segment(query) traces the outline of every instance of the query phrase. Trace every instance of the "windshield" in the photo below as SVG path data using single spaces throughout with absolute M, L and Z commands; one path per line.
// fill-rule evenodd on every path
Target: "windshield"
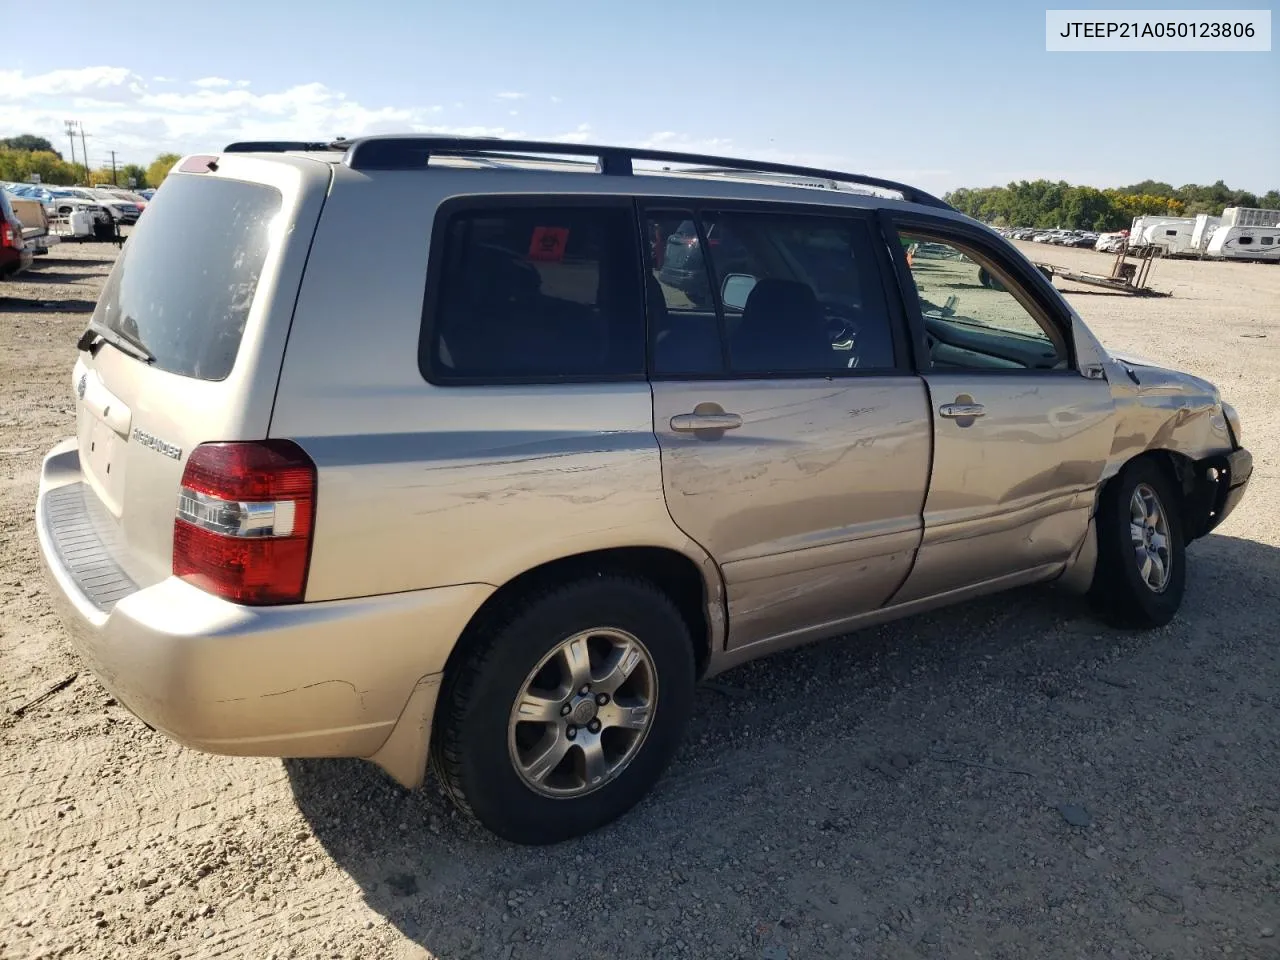
M 272 187 L 226 179 L 193 175 L 173 177 L 136 226 L 105 286 L 92 319 L 151 353 L 157 369 L 205 380 L 223 380 L 232 370 L 261 272 L 271 245 L 271 223 L 281 210 L 282 195 Z

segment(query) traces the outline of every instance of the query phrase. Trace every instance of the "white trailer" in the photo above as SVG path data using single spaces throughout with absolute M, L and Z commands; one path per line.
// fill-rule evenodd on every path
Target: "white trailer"
M 1194 252 L 1193 233 L 1195 226 L 1195 218 L 1168 218 L 1161 222 L 1147 226 L 1142 232 L 1139 246 L 1154 248 L 1160 256 L 1169 257 L 1189 256 Z
M 1187 229 L 1185 244 L 1190 245 L 1190 232 L 1194 225 L 1194 218 L 1168 216 L 1164 215 L 1138 215 L 1133 220 L 1129 236 L 1129 249 L 1136 253 L 1140 253 L 1154 246 L 1157 252 L 1167 255 L 1166 247 L 1171 246 L 1173 241 L 1177 239 L 1180 226 L 1186 225 Z M 1173 235 L 1161 231 L 1173 230 Z M 1161 242 L 1155 243 L 1158 238 Z
M 1280 226 L 1243 226 L 1227 225 L 1224 221 L 1214 232 L 1205 252 L 1210 258 L 1280 263 Z
M 1260 208 L 1229 207 L 1223 210 L 1222 219 L 1222 225 L 1232 227 L 1275 227 L 1280 226 L 1280 210 Z
M 1198 214 L 1195 219 L 1195 225 L 1192 232 L 1192 244 L 1193 252 L 1200 256 L 1204 256 L 1214 232 L 1222 223 L 1222 217 L 1206 214 Z

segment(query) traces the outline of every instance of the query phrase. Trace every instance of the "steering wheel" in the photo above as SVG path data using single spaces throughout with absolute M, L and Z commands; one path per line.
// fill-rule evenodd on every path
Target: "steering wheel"
M 858 331 L 858 325 L 856 321 L 850 314 L 850 309 L 847 305 L 830 301 L 822 301 L 821 305 L 830 341 L 833 345 L 855 341 Z

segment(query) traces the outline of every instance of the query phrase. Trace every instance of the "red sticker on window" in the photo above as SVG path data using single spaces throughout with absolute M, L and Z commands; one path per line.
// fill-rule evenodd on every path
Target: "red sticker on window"
M 528 256 L 529 260 L 542 261 L 559 261 L 563 259 L 567 245 L 570 229 L 561 227 L 540 227 L 535 228 L 532 235 Z

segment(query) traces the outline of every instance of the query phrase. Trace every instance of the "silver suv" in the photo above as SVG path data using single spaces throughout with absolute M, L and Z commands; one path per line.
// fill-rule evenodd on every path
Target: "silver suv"
M 409 788 L 422 783 L 429 762 L 458 805 L 500 836 L 530 844 L 569 838 L 617 818 L 652 787 L 680 741 L 699 679 L 768 653 L 1016 585 L 1052 581 L 1091 596 L 1113 622 L 1153 627 L 1175 616 L 1188 574 L 1185 545 L 1211 531 L 1238 503 L 1252 469 L 1237 416 L 1209 382 L 1106 351 L 1036 267 L 999 235 L 910 186 L 846 174 L 658 151 L 480 139 L 378 137 L 334 144 L 252 143 L 182 160 L 157 194 L 110 274 L 71 373 L 78 433 L 47 454 L 38 496 L 38 531 L 53 590 L 79 652 L 106 686 L 145 723 L 196 749 L 235 755 L 368 757 Z M 663 260 L 681 245 L 697 247 L 668 285 Z M 814 178 L 818 186 L 769 180 L 774 175 Z

